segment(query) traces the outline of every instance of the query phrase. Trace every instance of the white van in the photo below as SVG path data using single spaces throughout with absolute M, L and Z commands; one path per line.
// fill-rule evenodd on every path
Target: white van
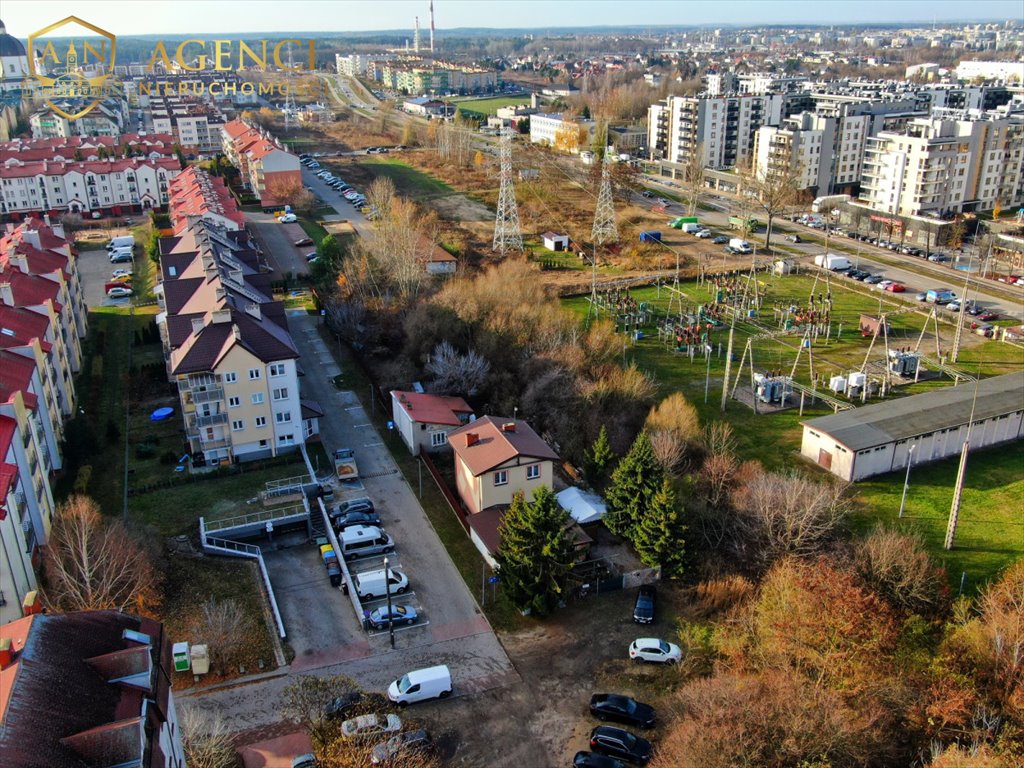
M 107 244 L 106 249 L 109 251 L 126 246 L 130 248 L 134 247 L 135 243 L 134 237 L 130 235 L 123 236 L 119 236 L 115 237 Z
M 451 694 L 452 686 L 450 670 L 445 664 L 433 667 L 411 671 L 399 679 L 391 683 L 388 689 L 388 698 L 401 706 L 435 698 L 445 698 Z
M 388 592 L 388 582 L 390 585 L 390 594 L 402 594 L 409 588 L 409 580 L 403 572 L 393 569 L 388 569 L 386 578 L 384 569 L 379 570 L 370 571 L 353 575 L 353 579 L 357 593 L 361 599 L 369 599 L 386 596 Z
M 338 535 L 339 540 L 342 550 L 342 556 L 346 559 L 370 555 L 387 554 L 394 550 L 394 540 L 377 526 L 357 525 L 342 530 Z

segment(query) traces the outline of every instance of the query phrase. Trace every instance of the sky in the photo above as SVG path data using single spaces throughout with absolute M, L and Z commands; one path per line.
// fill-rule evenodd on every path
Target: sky
M 786 0 L 514 0 L 435 0 L 435 25 L 437 30 L 464 27 L 514 28 L 573 27 L 604 25 L 637 25 L 804 24 L 916 22 L 1021 20 L 1022 0 Z M 416 14 L 424 31 L 429 28 L 428 0 L 141 0 L 3 0 L 0 14 L 9 34 L 25 39 L 29 33 L 72 14 L 118 35 L 149 34 L 280 32 L 321 30 L 327 32 L 412 29 Z

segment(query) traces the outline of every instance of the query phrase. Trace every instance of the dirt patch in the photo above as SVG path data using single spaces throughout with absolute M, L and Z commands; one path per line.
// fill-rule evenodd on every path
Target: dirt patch
M 431 206 L 441 218 L 455 222 L 493 222 L 495 213 L 481 202 L 473 200 L 461 194 L 453 194 L 447 196 L 435 197 L 430 202 Z
M 455 745 L 451 766 L 514 765 L 540 768 L 569 765 L 575 752 L 586 748 L 590 730 L 600 723 L 589 715 L 588 704 L 591 693 L 610 691 L 630 694 L 657 707 L 664 693 L 680 681 L 678 670 L 633 664 L 627 657 L 628 644 L 638 636 L 660 636 L 671 640 L 673 621 L 663 613 L 652 628 L 640 628 L 630 620 L 636 590 L 626 590 L 589 598 L 562 611 L 554 617 L 515 633 L 498 634 L 523 682 L 480 694 L 424 706 L 423 719 L 438 732 L 450 731 Z M 648 734 L 656 743 L 660 728 Z

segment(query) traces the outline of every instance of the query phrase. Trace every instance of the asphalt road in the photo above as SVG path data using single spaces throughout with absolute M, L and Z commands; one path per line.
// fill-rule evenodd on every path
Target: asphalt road
M 128 306 L 131 298 L 114 299 L 108 298 L 105 293 L 105 284 L 111 280 L 113 270 L 119 268 L 132 268 L 132 263 L 111 264 L 109 260 L 109 254 L 104 248 L 80 251 L 78 261 L 79 274 L 86 305 L 90 307 L 105 306 Z M 136 254 L 136 260 L 147 257 Z

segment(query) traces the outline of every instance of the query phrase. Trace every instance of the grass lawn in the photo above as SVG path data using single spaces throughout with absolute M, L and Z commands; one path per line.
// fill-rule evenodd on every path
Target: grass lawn
M 455 99 L 452 101 L 460 106 L 465 111 L 470 111 L 485 115 L 495 115 L 497 110 L 502 107 L 524 104 L 529 104 L 530 100 L 529 96 L 520 95 L 518 96 L 502 96 L 498 97 L 481 99 L 470 97 Z
M 250 626 L 244 634 L 246 640 L 238 655 L 236 665 L 224 670 L 211 668 L 211 674 L 201 678 L 203 684 L 209 684 L 217 679 L 239 675 L 238 664 L 244 665 L 247 674 L 258 672 L 260 660 L 266 669 L 274 669 L 276 664 L 270 625 L 265 622 L 257 568 L 254 562 L 225 558 L 198 557 L 175 555 L 168 562 L 165 585 L 165 600 L 160 612 L 171 642 L 199 640 L 196 630 L 201 621 L 203 604 L 212 599 L 222 603 L 229 600 L 239 604 Z M 194 684 L 191 673 L 173 673 L 175 687 L 190 687 Z
M 966 573 L 965 592 L 971 593 L 1014 561 L 1024 556 L 1024 514 L 1021 509 L 1024 498 L 1024 444 L 1019 442 L 974 452 L 969 455 L 954 548 L 948 552 L 943 548 L 959 457 L 912 468 L 904 518 L 899 521 L 898 514 L 905 476 L 903 471 L 860 482 L 856 486 L 858 509 L 855 522 L 860 529 L 867 530 L 877 522 L 900 523 L 924 536 L 929 550 L 946 567 L 951 585 L 958 591 L 962 574 Z
M 420 502 L 431 523 L 473 595 L 478 597 L 483 559 L 435 484 L 428 472 L 423 469 L 423 491 Z M 321 325 L 321 332 L 327 347 L 337 359 L 344 373 L 335 384 L 341 388 L 355 391 L 367 413 L 371 413 L 369 399 L 370 381 L 345 347 L 339 358 L 338 345 L 328 330 Z M 524 619 L 505 597 L 499 584 L 496 601 L 491 602 L 491 591 L 487 591 L 487 603 L 482 607 L 494 629 L 511 631 L 523 626 Z M 418 460 L 411 455 L 398 437 L 387 437 L 384 441 L 406 480 L 416 492 L 419 487 Z M 380 407 L 375 407 L 372 417 L 379 434 L 387 436 L 386 421 L 389 415 Z
M 450 186 L 436 178 L 415 168 L 400 160 L 378 156 L 359 161 L 359 165 L 374 176 L 383 176 L 391 179 L 400 195 L 421 199 L 432 196 L 451 194 L 453 190 Z
M 303 218 L 299 218 L 298 222 L 307 236 L 311 238 L 317 247 L 327 234 L 327 230 L 317 222 Z

